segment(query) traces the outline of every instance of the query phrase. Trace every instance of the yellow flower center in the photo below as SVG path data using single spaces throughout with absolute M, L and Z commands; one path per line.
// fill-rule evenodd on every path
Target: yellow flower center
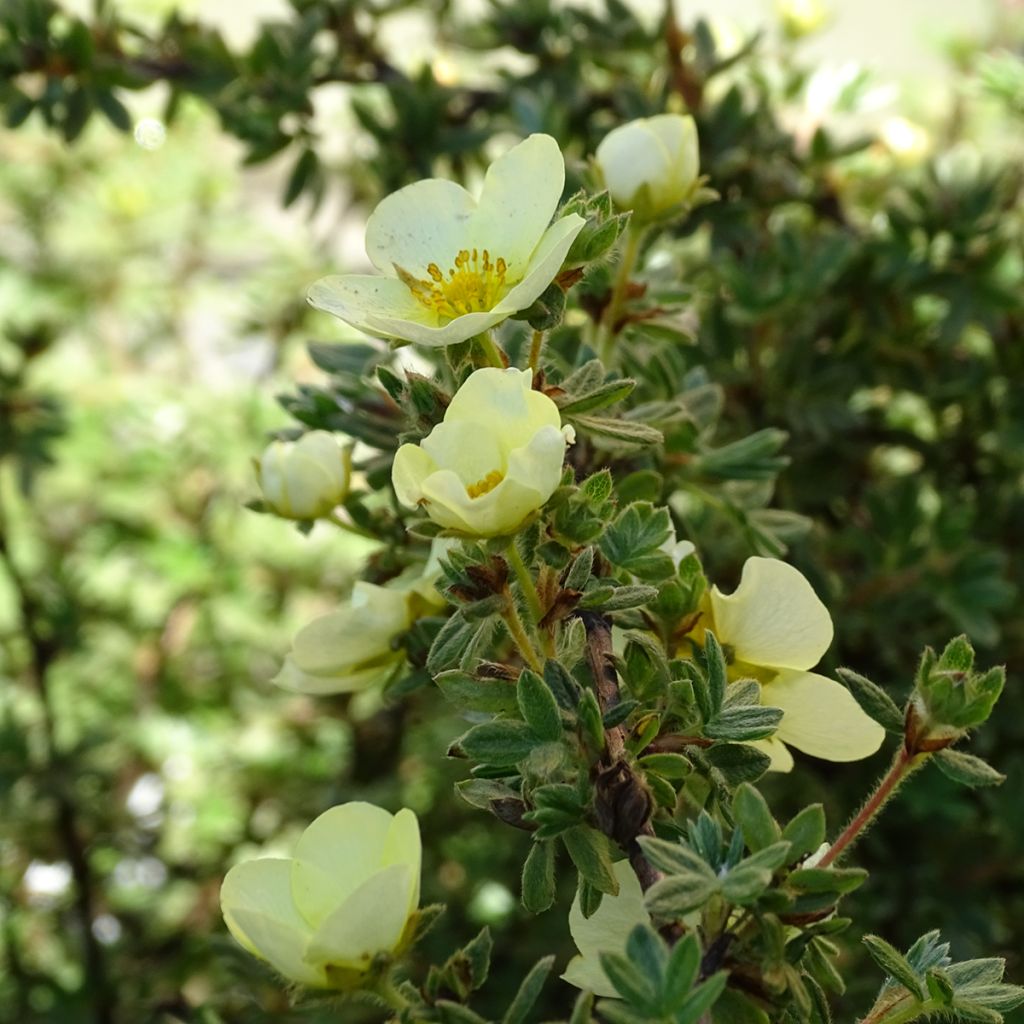
M 415 278 L 400 268 L 396 268 L 401 278 L 421 304 L 443 317 L 452 318 L 474 312 L 488 311 L 495 306 L 506 290 L 507 262 L 502 256 L 492 262 L 488 249 L 478 250 L 461 249 L 445 276 L 436 262 L 427 266 L 428 280 Z
M 468 495 L 471 499 L 475 499 L 488 493 L 500 484 L 504 478 L 504 474 L 498 470 L 493 470 L 480 480 L 475 483 L 466 486 L 466 490 Z

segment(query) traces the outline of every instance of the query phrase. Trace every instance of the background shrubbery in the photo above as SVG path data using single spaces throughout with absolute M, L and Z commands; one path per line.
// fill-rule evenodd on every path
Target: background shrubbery
M 1020 613 L 1024 576 L 1024 224 L 1021 217 L 1024 72 L 1012 23 L 994 44 L 955 52 L 956 104 L 928 126 L 932 152 L 885 144 L 856 112 L 868 80 L 838 80 L 824 112 L 806 102 L 830 87 L 791 41 L 763 37 L 721 53 L 707 24 L 645 24 L 612 0 L 601 14 L 538 2 L 497 4 L 469 23 L 437 5 L 443 31 L 458 47 L 411 79 L 396 68 L 377 32 L 379 18 L 364 5 L 293 0 L 294 15 L 236 51 L 183 19 L 130 34 L 113 10 L 81 23 L 36 0 L 11 0 L 0 14 L 0 95 L 11 130 L 0 138 L 0 469 L 3 552 L 21 579 L 0 578 L 0 1021 L 286 1020 L 275 983 L 224 936 L 216 900 L 223 870 L 272 839 L 282 847 L 326 805 L 355 797 L 417 810 L 425 826 L 425 898 L 452 904 L 431 942 L 442 951 L 491 922 L 503 955 L 488 993 L 496 1005 L 564 925 L 569 896 L 537 923 L 517 909 L 518 871 L 527 843 L 451 797 L 462 767 L 438 756 L 459 728 L 436 693 L 421 690 L 400 707 L 296 697 L 268 686 L 292 631 L 340 595 L 367 549 L 321 525 L 308 537 L 241 507 L 253 492 L 248 459 L 286 419 L 272 393 L 296 377 L 332 395 L 329 377 L 306 359 L 303 342 L 346 338 L 342 328 L 304 307 L 304 287 L 330 269 L 335 231 L 360 230 L 366 209 L 385 192 L 432 173 L 477 174 L 492 142 L 543 130 L 560 139 L 578 185 L 597 141 L 619 121 L 687 103 L 699 122 L 703 170 L 721 196 L 644 254 L 649 273 L 691 301 L 686 318 L 631 328 L 676 337 L 663 377 L 695 388 L 694 431 L 717 419 L 716 454 L 694 459 L 688 486 L 674 502 L 681 534 L 698 541 L 711 575 L 731 583 L 748 553 L 788 553 L 829 603 L 838 633 L 825 670 L 847 661 L 902 697 L 919 648 L 965 630 L 989 663 L 1007 662 L 1010 677 L 1002 704 L 977 746 L 1009 778 L 1002 788 L 966 794 L 935 771 L 921 774 L 861 848 L 872 882 L 856 896 L 859 925 L 902 945 L 940 926 L 960 956 L 1006 955 L 1010 980 L 1024 976 L 1024 801 L 1024 620 Z M 803 759 L 796 774 L 767 780 L 780 813 L 822 799 L 833 823 L 852 810 L 881 764 L 832 766 Z M 136 125 L 138 147 L 103 124 L 132 128 L 128 89 L 163 88 L 171 124 L 162 145 L 159 124 Z M 788 433 L 779 484 L 775 434 L 755 453 L 720 446 L 767 428 Z M 865 1006 L 878 976 L 865 969 L 843 1016 Z M 299 213 L 285 218 L 258 198 L 270 182 Z M 550 984 L 545 1013 L 560 1012 L 568 993 Z

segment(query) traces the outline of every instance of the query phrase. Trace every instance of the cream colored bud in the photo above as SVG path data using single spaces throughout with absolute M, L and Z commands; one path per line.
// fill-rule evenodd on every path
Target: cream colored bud
M 369 803 L 354 802 L 330 808 L 304 831 L 291 858 L 255 859 L 238 864 L 228 872 L 221 889 L 221 907 L 228 929 L 241 945 L 289 979 L 311 987 L 342 989 L 358 987 L 379 957 L 392 957 L 407 945 L 420 898 L 421 844 L 417 817 L 407 808 L 394 815 Z
M 699 174 L 699 153 L 697 131 L 692 117 L 674 114 L 664 114 L 629 122 L 611 131 L 596 149 L 595 159 L 609 193 L 620 208 L 633 210 L 635 219 L 648 221 L 671 211 L 688 200 L 697 186 Z
M 344 499 L 348 493 L 350 478 L 349 451 L 340 445 L 335 435 L 325 431 L 311 431 L 295 442 L 275 441 L 267 447 L 257 463 L 258 480 L 266 503 L 278 516 L 298 520 L 310 520 L 325 515 Z

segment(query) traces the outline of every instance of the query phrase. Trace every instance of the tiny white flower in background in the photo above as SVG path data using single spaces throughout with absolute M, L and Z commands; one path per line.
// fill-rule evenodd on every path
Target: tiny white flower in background
M 803 868 L 812 868 L 818 866 L 831 847 L 829 843 L 825 842 L 820 845 L 818 849 L 806 857 L 804 861 L 799 865 Z
M 407 808 L 394 815 L 369 803 L 353 802 L 328 809 L 302 833 L 292 858 L 269 858 L 245 861 L 229 870 L 221 889 L 221 908 L 228 928 L 239 944 L 290 979 L 317 988 L 345 988 L 358 984 L 378 955 L 399 953 L 420 900 L 421 844 L 417 817 Z
M 297 520 L 311 520 L 328 513 L 347 496 L 350 480 L 350 460 L 348 452 L 334 435 L 325 431 L 310 431 L 296 441 L 274 441 L 266 449 L 256 464 L 258 480 L 265 502 L 278 516 Z
M 689 199 L 697 185 L 699 173 L 699 155 L 697 131 L 692 117 L 674 114 L 663 114 L 629 122 L 612 130 L 597 147 L 595 159 L 609 193 L 619 207 L 632 210 L 637 220 L 646 221 L 671 211 Z
M 831 762 L 847 762 L 867 757 L 879 750 L 885 731 L 862 710 L 847 689 L 833 680 L 809 671 L 824 656 L 834 636 L 830 615 L 805 577 L 795 568 L 777 559 L 751 557 L 745 562 L 739 586 L 728 596 L 713 586 L 705 607 L 706 614 L 696 631 L 703 643 L 703 631 L 710 628 L 731 659 L 730 675 L 754 678 L 762 684 L 762 704 L 780 708 L 785 712 L 774 737 L 750 743 L 769 754 L 773 771 L 790 771 L 794 761 L 786 745 Z
M 380 274 L 329 276 L 314 283 L 308 294 L 310 304 L 369 334 L 400 339 L 428 346 L 445 346 L 468 340 L 531 305 L 556 277 L 571 245 L 585 222 L 575 213 L 551 223 L 564 186 L 564 160 L 555 139 L 535 133 L 490 165 L 478 200 L 454 181 L 430 178 L 410 185 L 385 198 L 372 213 L 366 227 L 366 252 Z
M 814 33 L 826 23 L 830 14 L 829 8 L 820 0 L 778 0 L 776 7 L 785 33 L 792 38 L 799 38 Z
M 391 479 L 400 502 L 412 509 L 420 505 L 437 524 L 470 535 L 488 537 L 512 532 L 532 513 L 548 501 L 561 479 L 566 444 L 573 440 L 572 427 L 562 427 L 558 408 L 549 397 L 532 389 L 530 370 L 483 368 L 472 373 L 450 402 L 443 419 L 419 444 L 403 444 L 396 453 Z
M 313 694 L 352 692 L 369 688 L 383 681 L 405 656 L 394 648 L 394 641 L 409 628 L 413 620 L 408 590 L 358 581 L 354 586 L 351 597 L 333 612 L 315 619 L 296 634 L 281 670 L 272 682 L 286 689 Z
M 621 860 L 612 866 L 619 885 L 618 896 L 604 895 L 596 912 L 589 918 L 584 918 L 577 893 L 569 913 L 569 929 L 579 954 L 570 961 L 561 977 L 567 982 L 581 989 L 587 989 L 601 997 L 618 997 L 618 993 L 607 977 L 600 963 L 600 953 L 624 953 L 629 934 L 637 924 L 650 924 L 651 919 L 645 907 L 643 893 L 638 879 L 628 860 Z

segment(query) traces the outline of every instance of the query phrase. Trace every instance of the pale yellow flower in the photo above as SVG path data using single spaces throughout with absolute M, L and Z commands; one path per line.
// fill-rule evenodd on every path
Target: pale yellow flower
M 845 687 L 827 677 L 808 671 L 815 666 L 831 644 L 834 629 L 828 611 L 804 576 L 796 568 L 776 559 L 752 557 L 745 562 L 739 586 L 728 596 L 715 587 L 711 588 L 702 627 L 713 631 L 730 660 L 730 675 L 756 678 L 762 685 L 762 703 L 782 709 L 784 714 L 774 737 L 752 743 L 770 755 L 774 771 L 789 771 L 794 764 L 787 745 L 824 760 L 846 762 L 868 757 L 880 748 L 885 731 L 863 711 Z
M 531 389 L 530 370 L 483 368 L 472 373 L 453 398 L 442 421 L 418 444 L 403 444 L 395 454 L 392 482 L 399 500 L 408 507 L 421 506 L 438 525 L 474 536 L 496 536 L 514 531 L 527 516 L 544 505 L 559 484 L 567 441 L 573 440 L 571 427 L 562 428 L 559 412 L 551 398 Z
M 620 208 L 633 210 L 636 220 L 646 221 L 669 212 L 690 198 L 697 187 L 699 172 L 699 155 L 697 131 L 692 117 L 674 114 L 663 114 L 648 118 L 636 119 L 614 129 L 600 142 L 595 154 L 596 163 L 611 197 Z
M 347 496 L 350 479 L 350 450 L 341 445 L 334 434 L 318 430 L 306 433 L 296 441 L 274 441 L 265 450 L 256 464 L 257 475 L 265 503 L 279 516 L 299 520 L 311 520 L 327 514 Z
M 578 892 L 569 913 L 569 930 L 579 953 L 570 961 L 561 977 L 567 982 L 581 989 L 587 989 L 602 997 L 618 997 L 618 993 L 607 977 L 600 963 L 600 952 L 624 954 L 628 937 L 637 924 L 651 924 L 650 916 L 645 908 L 643 892 L 638 879 L 628 860 L 623 860 L 612 865 L 619 887 L 618 895 L 604 895 L 596 912 L 589 918 L 584 918 Z
M 421 859 L 419 826 L 415 814 L 406 808 L 393 815 L 369 803 L 354 802 L 330 808 L 303 832 L 291 859 L 271 858 L 246 861 L 231 868 L 224 880 L 220 895 L 222 912 L 230 932 L 243 947 L 293 981 L 318 988 L 348 988 L 356 985 L 378 955 L 400 953 L 419 902 Z
M 490 165 L 478 200 L 454 181 L 429 179 L 409 185 L 382 200 L 368 220 L 366 234 L 366 253 L 381 275 L 346 275 L 323 278 L 309 289 L 309 302 L 366 333 L 431 346 L 444 346 L 468 340 L 532 305 L 558 274 L 571 245 L 585 222 L 575 213 L 551 223 L 564 186 L 564 161 L 558 145 L 551 136 L 536 134 L 517 145 Z

